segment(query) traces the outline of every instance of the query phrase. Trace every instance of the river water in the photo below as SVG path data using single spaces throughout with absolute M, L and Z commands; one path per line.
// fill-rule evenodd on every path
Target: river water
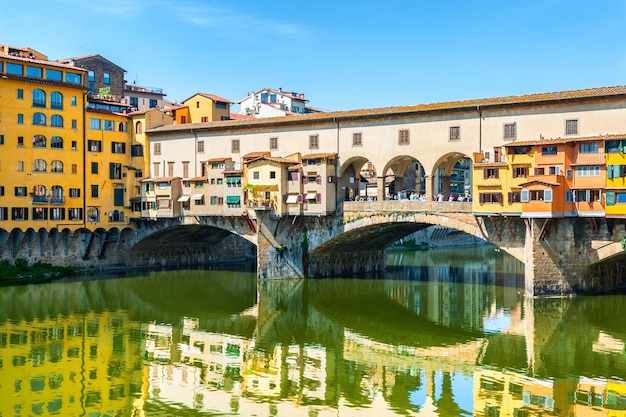
M 255 416 L 626 416 L 626 297 L 618 295 L 564 299 L 530 299 L 523 295 L 523 265 L 491 247 L 416 252 L 389 252 L 387 261 L 391 267 L 387 279 L 257 280 L 252 272 L 198 270 L 145 272 L 123 277 L 109 276 L 47 284 L 0 288 L 0 416 Z

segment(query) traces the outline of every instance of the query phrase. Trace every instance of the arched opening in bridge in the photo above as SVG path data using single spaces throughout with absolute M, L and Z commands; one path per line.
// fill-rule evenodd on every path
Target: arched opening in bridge
M 178 267 L 207 265 L 214 264 L 227 264 L 240 265 L 249 269 L 256 267 L 256 245 L 242 237 L 228 230 L 212 226 L 195 224 L 169 227 L 155 231 L 134 245 L 130 250 L 130 255 L 128 261 L 138 266 Z
M 384 171 L 386 187 L 385 192 L 385 196 L 387 200 L 419 200 L 421 198 L 425 199 L 426 192 L 425 171 L 423 166 L 418 159 L 408 155 L 398 155 L 386 164 Z
M 440 158 L 435 165 L 432 175 L 433 187 L 433 199 L 439 199 L 447 201 L 462 201 L 466 200 L 468 195 L 471 195 L 472 185 L 472 159 L 463 154 L 459 153 L 448 153 Z

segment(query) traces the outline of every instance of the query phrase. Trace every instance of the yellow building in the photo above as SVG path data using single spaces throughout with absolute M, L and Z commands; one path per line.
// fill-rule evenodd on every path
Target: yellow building
M 64 229 L 75 230 L 84 226 L 83 158 L 84 146 L 83 142 L 85 98 L 86 89 L 83 85 L 86 70 L 46 60 L 44 55 L 32 52 L 24 58 L 20 52 L 2 47 L 10 53 L 0 52 L 0 152 L 2 156 L 0 163 L 0 228 L 9 231 L 15 229 Z
M 175 119 L 176 124 L 195 123 L 204 123 L 225 120 L 230 120 L 230 101 L 215 95 L 203 93 L 197 93 L 182 102 L 182 106 L 170 109 Z
M 606 165 L 607 171 L 605 204 L 606 218 L 626 218 L 626 143 L 626 135 L 614 136 L 605 138 Z

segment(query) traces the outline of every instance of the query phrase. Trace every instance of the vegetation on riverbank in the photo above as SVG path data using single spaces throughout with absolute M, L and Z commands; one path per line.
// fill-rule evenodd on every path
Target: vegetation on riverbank
M 30 266 L 27 259 L 17 258 L 13 264 L 6 260 L 0 262 L 0 284 L 14 284 L 20 282 L 38 282 L 76 275 L 80 273 L 85 273 L 84 268 L 54 266 L 50 264 L 38 262 Z

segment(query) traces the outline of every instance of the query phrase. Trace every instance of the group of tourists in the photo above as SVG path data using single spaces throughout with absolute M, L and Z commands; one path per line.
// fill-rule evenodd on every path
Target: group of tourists
M 461 194 L 456 195 L 451 193 L 448 198 L 447 201 L 450 202 L 458 201 L 459 202 L 472 202 L 472 197 L 469 193 Z M 434 197 L 434 201 L 442 202 L 446 200 L 444 195 L 440 192 L 438 195 Z

